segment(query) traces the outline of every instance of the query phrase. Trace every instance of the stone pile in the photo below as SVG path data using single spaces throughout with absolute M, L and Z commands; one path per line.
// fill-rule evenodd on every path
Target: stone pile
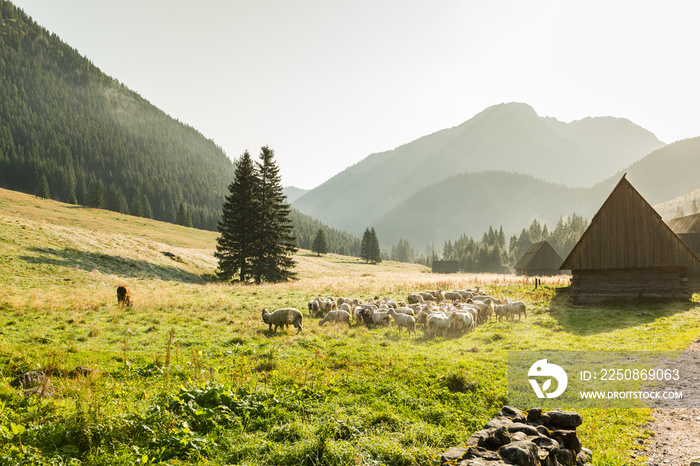
M 526 414 L 515 408 L 506 406 L 501 409 L 499 416 L 486 423 L 484 429 L 473 434 L 469 439 L 466 447 L 453 447 L 441 456 L 441 466 L 487 466 L 508 465 L 531 466 L 590 466 L 592 459 L 592 452 L 582 446 L 575 429 L 582 424 L 582 418 L 580 414 L 570 411 L 554 410 L 545 412 L 540 408 L 532 408 Z

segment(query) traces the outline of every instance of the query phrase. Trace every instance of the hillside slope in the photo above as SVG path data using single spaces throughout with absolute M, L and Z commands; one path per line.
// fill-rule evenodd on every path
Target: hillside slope
M 0 0 L 0 93 L 2 100 L 0 111 L 0 187 L 36 194 L 42 179 L 46 180 L 52 198 L 67 202 L 91 205 L 91 192 L 98 185 L 107 209 L 174 222 L 181 204 L 189 214 L 195 227 L 215 229 L 227 185 L 233 178 L 233 163 L 216 144 L 194 129 L 170 117 L 141 97 L 104 73 L 53 34 L 40 27 L 9 1 Z
M 452 176 L 467 172 L 498 170 L 528 175 L 550 182 L 579 187 L 590 186 L 663 145 L 654 135 L 626 120 L 617 118 L 588 118 L 567 124 L 553 118 L 541 117 L 527 104 L 509 103 L 490 107 L 459 126 L 437 132 L 390 151 L 373 154 L 293 202 L 294 207 L 332 226 L 358 234 L 368 225 L 382 222 L 385 215 L 421 190 Z M 431 198 L 435 205 L 450 201 L 442 198 Z M 440 189 L 430 191 L 437 194 Z
M 532 177 L 503 172 L 467 173 L 451 177 L 422 190 L 391 210 L 374 224 L 382 244 L 395 244 L 399 238 L 407 239 L 420 248 L 426 243 L 434 242 L 439 245 L 448 239 L 454 239 L 464 234 L 477 237 L 491 226 L 502 226 L 508 234 L 516 233 L 534 219 L 552 226 L 560 217 L 575 213 L 589 219 L 594 215 L 624 173 L 637 190 L 653 205 L 683 196 L 700 188 L 700 137 L 679 141 L 661 148 L 590 188 L 574 188 L 546 182 Z M 670 214 L 666 208 L 661 214 L 666 217 Z

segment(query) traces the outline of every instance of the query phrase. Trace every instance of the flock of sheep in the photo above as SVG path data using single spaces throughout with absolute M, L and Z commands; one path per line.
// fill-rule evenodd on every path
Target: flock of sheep
M 522 301 L 511 302 L 507 299 L 500 300 L 484 294 L 478 288 L 445 292 L 440 290 L 410 293 L 406 302 L 397 303 L 386 297 L 382 299 L 370 298 L 365 304 L 360 299 L 339 297 L 315 298 L 307 303 L 311 317 L 322 317 L 318 324 L 322 326 L 329 322 L 362 325 L 373 326 L 390 326 L 392 319 L 400 332 L 406 327 L 408 334 L 416 334 L 416 324 L 421 325 L 428 337 L 435 338 L 439 333 L 442 337 L 457 336 L 473 331 L 477 324 L 485 323 L 493 318 L 499 320 L 527 317 L 526 304 Z M 270 326 L 268 330 L 276 332 L 278 327 L 285 328 L 292 325 L 297 329 L 297 333 L 303 331 L 303 313 L 296 308 L 282 308 L 271 312 L 266 309 L 262 309 L 262 321 Z

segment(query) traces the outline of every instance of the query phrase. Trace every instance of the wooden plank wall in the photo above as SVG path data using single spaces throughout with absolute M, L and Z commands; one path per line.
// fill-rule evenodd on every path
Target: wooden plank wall
M 633 299 L 640 298 L 678 300 L 690 299 L 692 294 L 686 274 L 686 270 L 682 268 L 654 268 L 650 269 L 600 270 L 591 271 L 583 270 L 574 270 L 571 281 L 571 299 L 576 303 L 593 303 L 611 299 Z

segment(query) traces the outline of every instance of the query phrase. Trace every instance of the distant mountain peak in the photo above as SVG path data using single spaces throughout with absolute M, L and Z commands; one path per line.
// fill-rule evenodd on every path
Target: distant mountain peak
M 492 114 L 496 113 L 507 114 L 527 114 L 533 116 L 539 116 L 533 107 L 528 104 L 519 102 L 511 102 L 507 103 L 502 103 L 491 106 L 487 108 L 479 114 Z

